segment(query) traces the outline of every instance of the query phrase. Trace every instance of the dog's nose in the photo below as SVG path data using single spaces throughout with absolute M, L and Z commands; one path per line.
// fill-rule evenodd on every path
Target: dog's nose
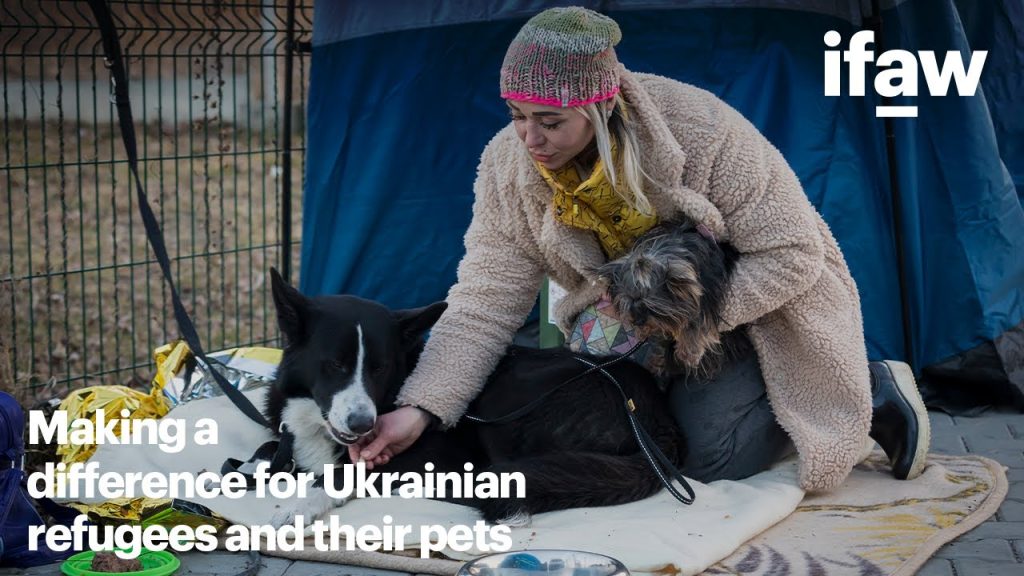
M 630 314 L 632 322 L 636 326 L 642 326 L 647 322 L 648 316 L 648 309 L 641 304 L 637 304 L 630 307 Z
M 349 415 L 346 422 L 347 426 L 354 434 L 361 435 L 368 433 L 373 428 L 375 419 L 373 415 L 367 412 L 359 412 Z

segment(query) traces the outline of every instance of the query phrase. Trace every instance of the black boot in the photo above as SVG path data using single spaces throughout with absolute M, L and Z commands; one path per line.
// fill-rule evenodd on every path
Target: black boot
M 873 411 L 870 435 L 882 448 L 890 460 L 895 478 L 903 480 L 916 478 L 923 471 L 930 440 L 930 424 L 925 406 L 918 390 L 910 367 L 904 363 L 895 361 L 869 362 L 873 403 Z

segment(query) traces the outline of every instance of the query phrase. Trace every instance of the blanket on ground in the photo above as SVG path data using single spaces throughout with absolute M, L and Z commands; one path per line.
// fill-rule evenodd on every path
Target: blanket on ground
M 743 481 L 693 482 L 697 501 L 689 507 L 681 504 L 664 491 L 646 500 L 615 507 L 577 509 L 536 515 L 529 526 L 511 529 L 512 549 L 562 548 L 595 551 L 618 559 L 632 571 L 682 575 L 706 573 L 803 574 L 861 574 L 864 569 L 876 574 L 912 574 L 938 547 L 992 516 L 1005 496 L 1007 483 L 1002 466 L 981 457 L 932 455 L 926 472 L 915 481 L 901 482 L 892 479 L 883 455 L 878 451 L 862 462 L 842 486 L 827 494 L 807 497 L 798 486 L 796 462 L 791 460 Z M 421 537 L 433 534 L 421 527 L 474 526 L 480 516 L 471 508 L 431 500 L 390 497 L 355 499 L 331 511 L 340 523 L 352 526 L 411 526 L 411 532 L 404 540 L 404 551 L 386 553 L 339 549 L 317 551 L 311 538 L 300 551 L 264 550 L 272 555 L 423 573 L 452 574 L 465 561 L 492 551 L 475 544 L 465 551 L 446 548 L 420 559 Z M 224 397 L 193 401 L 174 409 L 167 417 L 183 420 L 189 437 L 198 418 L 214 418 L 218 424 L 218 444 L 198 447 L 190 439 L 182 451 L 170 454 L 146 445 L 101 445 L 93 457 L 102 472 L 194 472 L 219 469 L 226 457 L 245 459 L 271 435 L 243 415 Z M 235 524 L 263 525 L 283 506 L 301 506 L 300 500 L 258 499 L 251 493 L 237 500 L 222 496 L 196 501 Z M 263 389 L 246 393 L 256 405 L 262 405 Z

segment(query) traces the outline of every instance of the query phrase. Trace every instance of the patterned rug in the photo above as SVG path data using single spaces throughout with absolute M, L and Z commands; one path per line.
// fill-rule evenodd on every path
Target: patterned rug
M 912 575 L 943 545 L 980 524 L 994 514 L 1008 492 L 1004 467 L 990 459 L 974 456 L 929 455 L 929 464 L 921 477 L 909 482 L 894 482 L 888 475 L 889 465 L 881 452 L 875 452 L 855 470 L 843 488 L 830 494 L 807 497 L 788 518 L 743 545 L 727 558 L 706 570 L 703 574 L 786 575 L 842 576 L 849 575 Z M 669 566 L 662 574 L 675 573 Z
M 883 453 L 877 451 L 855 469 L 846 483 L 831 494 L 807 496 L 779 522 L 751 539 L 743 538 L 716 557 L 732 531 L 742 532 L 736 510 L 719 510 L 717 519 L 709 522 L 706 514 L 695 515 L 696 510 L 682 512 L 670 522 L 658 512 L 673 505 L 654 499 L 626 506 L 639 511 L 621 531 L 609 529 L 598 518 L 590 517 L 591 527 L 579 515 L 600 509 L 582 509 L 557 513 L 573 528 L 559 530 L 545 514 L 535 517 L 534 527 L 514 530 L 515 549 L 566 548 L 604 553 L 620 560 L 635 574 L 654 574 L 658 576 L 721 575 L 784 576 L 897 576 L 914 574 L 937 549 L 991 517 L 1008 493 L 1004 468 L 987 457 L 930 455 L 927 469 L 917 480 L 900 482 L 893 479 Z M 435 574 L 454 574 L 460 563 L 438 558 L 427 560 L 379 555 L 305 552 L 280 554 L 292 558 L 362 565 Z M 757 502 L 746 500 L 742 490 L 732 493 L 743 508 L 763 506 L 782 495 L 762 491 Z M 707 489 L 758 483 L 757 477 L 743 482 L 699 485 Z M 530 537 L 517 538 L 519 530 L 529 531 Z M 463 561 L 473 555 L 449 555 Z M 605 513 L 614 516 L 614 508 Z M 657 527 L 656 535 L 648 529 Z

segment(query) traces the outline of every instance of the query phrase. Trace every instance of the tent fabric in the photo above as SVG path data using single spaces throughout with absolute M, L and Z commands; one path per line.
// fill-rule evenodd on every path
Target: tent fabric
M 315 25 L 313 44 L 327 44 L 369 35 L 431 27 L 529 17 L 545 8 L 566 5 L 577 5 L 603 12 L 617 12 L 627 10 L 646 10 L 708 8 L 768 8 L 811 12 L 833 16 L 857 25 L 863 24 L 865 14 L 870 13 L 871 0 L 591 0 L 564 0 L 559 2 L 528 0 L 493 2 L 480 2 L 476 0 L 463 0 L 434 3 L 417 0 L 380 0 L 376 2 L 319 2 L 316 7 L 316 20 L 326 20 L 324 25 Z M 882 0 L 879 5 L 884 9 L 893 7 L 906 0 Z
M 1024 52 L 1024 16 L 1013 0 L 996 0 L 979 9 L 965 0 L 912 0 L 883 3 L 885 49 L 969 51 L 979 41 L 990 54 L 977 95 L 896 99 L 919 106 L 919 118 L 893 119 L 903 235 L 894 231 L 884 121 L 875 117 L 878 95 L 824 97 L 824 32 L 838 30 L 845 43 L 860 27 L 868 2 L 759 2 L 689 2 L 670 10 L 665 2 L 589 2 L 618 21 L 624 34 L 617 53 L 629 69 L 668 76 L 712 91 L 743 113 L 782 151 L 837 237 L 860 289 L 870 357 L 908 359 L 919 368 L 992 340 L 1024 318 L 1024 218 L 1020 192 L 1024 187 Z M 453 282 L 472 205 L 472 185 L 480 151 L 509 118 L 497 94 L 498 72 L 505 48 L 528 16 L 556 2 L 447 3 L 431 12 L 426 3 L 381 1 L 372 3 L 316 2 L 308 120 L 309 127 L 303 226 L 301 290 L 310 294 L 349 292 L 397 307 L 418 306 L 444 297 Z M 904 243 L 913 345 L 909 359 L 904 355 L 896 240 Z M 799 4 L 834 5 L 827 12 L 796 9 Z
M 966 39 L 972 49 L 989 51 L 986 68 L 981 81 L 989 108 L 992 114 L 993 125 L 1001 156 L 1015 184 L 1019 198 L 1024 198 L 1024 3 L 1011 0 L 1002 0 L 990 2 L 977 2 L 973 0 L 956 0 L 956 7 L 962 21 Z

